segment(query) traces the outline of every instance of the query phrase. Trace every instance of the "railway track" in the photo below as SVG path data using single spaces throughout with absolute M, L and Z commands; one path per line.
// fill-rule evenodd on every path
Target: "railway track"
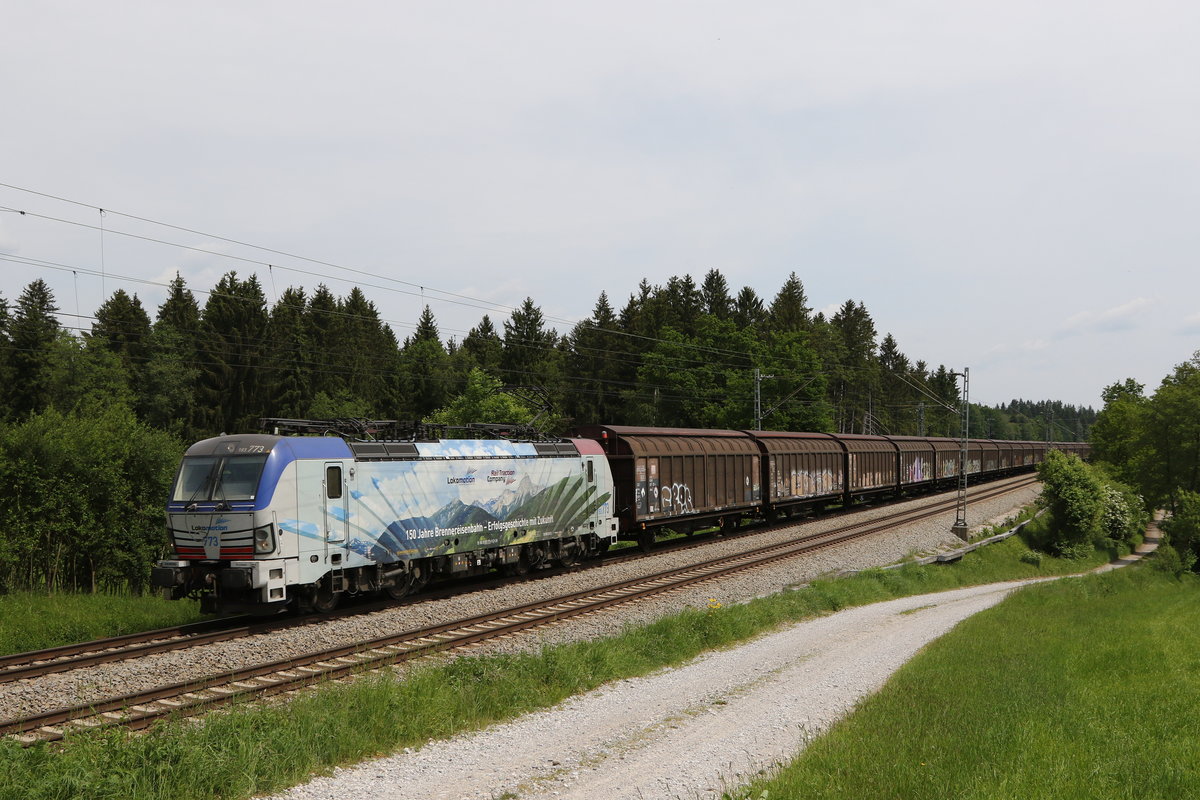
M 259 618 L 247 615 L 217 619 L 0 657 L 0 684 L 93 666 L 220 642 L 312 624 L 318 624 L 349 616 L 369 613 L 402 604 L 440 599 L 464 591 L 464 583 L 450 587 L 433 586 L 419 595 L 399 601 L 376 601 L 361 603 L 331 613 L 296 617 Z M 585 569 L 636 560 L 647 554 L 639 551 L 613 553 L 600 560 L 573 567 L 544 570 L 517 580 L 534 580 L 553 577 L 572 570 Z M 712 534 L 662 542 L 648 553 L 652 555 L 703 547 L 713 539 Z M 727 540 L 735 536 L 747 536 L 798 523 L 798 519 L 786 519 L 766 526 L 758 525 L 723 536 Z M 485 590 L 507 585 L 514 578 L 488 578 L 467 584 L 467 590 Z M 1013 485 L 1010 480 L 985 484 L 982 488 Z M 1032 479 L 1023 475 L 1015 481 L 1021 486 L 1027 485 Z M 854 508 L 840 513 L 851 514 L 862 509 Z
M 954 500 L 943 500 L 923 508 L 899 512 L 872 521 L 851 522 L 836 529 L 602 587 L 354 644 L 263 664 L 217 676 L 188 681 L 90 704 L 0 723 L 0 736 L 13 736 L 26 745 L 60 740 L 72 731 L 111 726 L 143 729 L 166 717 L 194 715 L 234 701 L 277 694 L 357 672 L 389 666 L 435 652 L 459 648 L 606 609 L 616 605 L 635 602 L 742 571 L 754 569 L 941 514 L 955 506 Z M 1033 479 L 986 488 L 972 499 L 983 500 L 1029 485 Z

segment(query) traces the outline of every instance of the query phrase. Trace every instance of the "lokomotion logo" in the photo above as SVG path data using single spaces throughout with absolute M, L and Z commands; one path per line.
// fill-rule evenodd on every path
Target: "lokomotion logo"
M 465 475 L 461 476 L 451 476 L 447 478 L 447 483 L 453 485 L 469 485 L 474 483 L 476 479 L 474 474 L 477 470 L 477 468 L 473 467 L 467 469 Z

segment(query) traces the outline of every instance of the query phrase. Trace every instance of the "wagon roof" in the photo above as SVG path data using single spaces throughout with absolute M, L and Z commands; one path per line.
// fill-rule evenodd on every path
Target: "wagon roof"
M 752 438 L 744 432 L 730 430 L 665 428 L 630 426 L 587 425 L 575 429 L 577 435 L 604 441 L 610 453 L 641 456 L 738 454 L 758 455 L 760 451 Z

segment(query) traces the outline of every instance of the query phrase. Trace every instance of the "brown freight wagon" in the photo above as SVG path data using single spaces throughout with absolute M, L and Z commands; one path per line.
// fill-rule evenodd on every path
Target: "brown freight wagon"
M 1014 451 L 1013 442 L 1006 440 L 991 440 L 997 449 L 997 462 L 996 469 L 1001 473 L 1010 471 L 1014 465 Z
M 929 439 L 935 450 L 935 480 L 943 482 L 957 477 L 959 472 L 960 453 L 961 445 L 960 440 L 939 437 Z
M 894 443 L 882 437 L 852 434 L 835 434 L 836 438 L 843 443 L 847 451 L 847 493 L 849 498 L 889 491 L 897 491 L 899 474 L 898 449 Z
M 902 488 L 918 488 L 931 486 L 936 479 L 936 451 L 932 440 L 925 437 L 900 436 L 887 437 L 899 451 L 899 481 Z
M 762 500 L 760 447 L 745 432 L 725 430 L 703 430 L 625 426 L 587 425 L 576 428 L 573 435 L 598 441 L 608 458 L 614 481 L 614 508 L 619 521 L 622 538 L 645 539 L 642 534 L 664 526 L 683 532 L 720 524 L 732 529 L 744 512 L 758 509 Z
M 837 437 L 823 433 L 755 431 L 748 433 L 760 443 L 766 459 L 766 497 L 768 510 L 786 512 L 826 503 L 842 501 L 846 485 L 845 476 L 846 451 L 844 445 Z

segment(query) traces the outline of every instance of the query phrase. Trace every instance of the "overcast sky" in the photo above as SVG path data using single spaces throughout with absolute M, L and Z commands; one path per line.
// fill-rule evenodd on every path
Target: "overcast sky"
M 49 282 L 70 326 L 118 287 L 140 295 L 152 315 L 177 269 L 195 291 L 208 289 L 229 269 L 258 272 L 270 301 L 287 286 L 324 283 L 341 296 L 357 281 L 403 340 L 424 303 L 430 303 L 445 337 L 463 335 L 486 312 L 446 293 L 483 301 L 497 324 L 528 295 L 556 321 L 585 319 L 603 289 L 619 309 L 641 281 L 721 269 L 735 291 L 748 284 L 768 301 L 795 270 L 815 308 L 831 311 L 847 299 L 861 301 L 910 358 L 971 370 L 972 401 L 993 404 L 1019 397 L 1099 406 L 1102 387 L 1131 376 L 1151 388 L 1200 347 L 1200 6 L 1191 2 L 699 2 L 599 2 L 280 3 L 6 3 L 0 41 L 0 183 L 81 202 L 79 206 L 0 187 L 0 216 L 0 295 L 12 302 L 35 277 Z M 132 220 L 126 213 L 292 254 L 285 256 Z M 189 246 L 194 250 L 121 236 L 120 231 Z

